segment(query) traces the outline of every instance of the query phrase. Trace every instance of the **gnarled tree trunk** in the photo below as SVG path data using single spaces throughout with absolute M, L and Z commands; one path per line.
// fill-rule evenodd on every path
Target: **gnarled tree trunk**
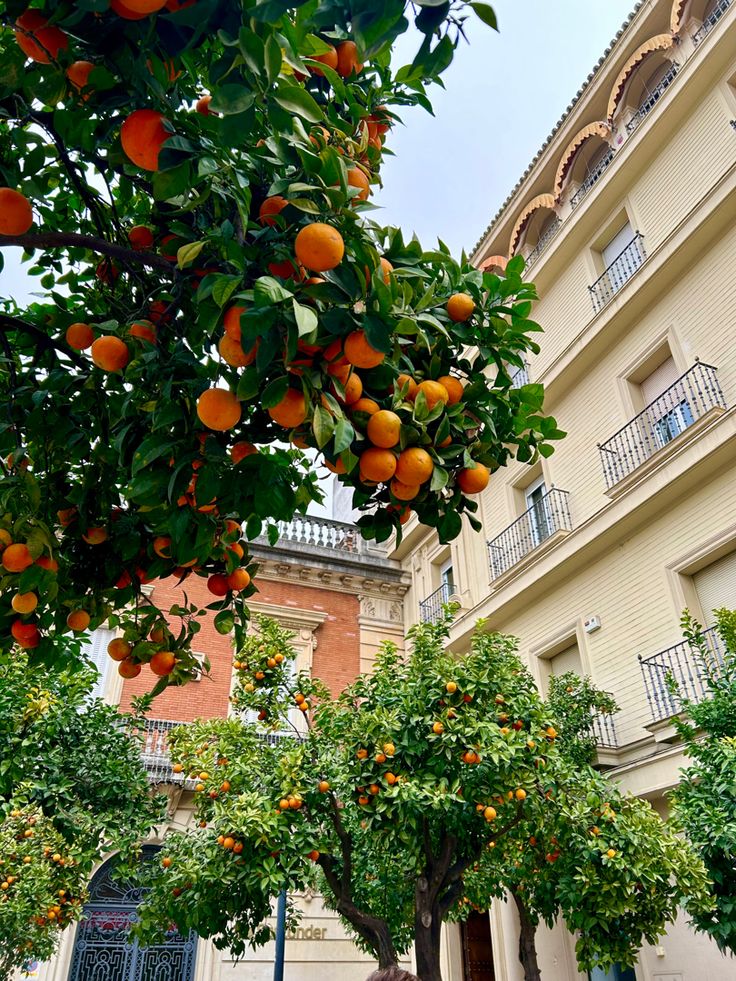
M 437 904 L 428 902 L 424 903 L 420 901 L 417 905 L 415 915 L 415 951 L 417 967 L 417 975 L 421 981 L 442 981 L 440 965 L 440 942 L 442 923 L 442 916 Z M 418 898 L 426 894 L 418 893 Z
M 511 894 L 515 902 L 518 912 L 520 928 L 519 939 L 519 958 L 524 971 L 525 981 L 541 981 L 541 976 L 537 956 L 535 939 L 536 935 L 536 925 L 531 918 L 518 892 L 511 890 Z

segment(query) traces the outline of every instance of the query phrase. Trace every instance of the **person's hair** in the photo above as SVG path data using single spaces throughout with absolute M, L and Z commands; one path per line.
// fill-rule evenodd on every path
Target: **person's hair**
M 394 965 L 388 968 L 378 970 L 374 972 L 368 977 L 367 981 L 420 981 L 416 976 Z

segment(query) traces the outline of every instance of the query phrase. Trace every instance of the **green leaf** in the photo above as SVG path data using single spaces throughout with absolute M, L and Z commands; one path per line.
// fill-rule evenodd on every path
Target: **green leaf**
M 214 92 L 210 107 L 213 112 L 218 112 L 224 115 L 235 115 L 246 111 L 254 104 L 256 94 L 241 84 L 229 83 L 217 88 Z
M 335 430 L 335 420 L 332 414 L 321 405 L 316 407 L 312 423 L 313 432 L 319 448 L 323 448 L 331 438 Z
M 299 304 L 296 299 L 293 299 L 293 308 L 296 320 L 299 337 L 307 336 L 317 329 L 318 325 L 318 320 L 317 315 L 312 308 Z
M 177 250 L 177 268 L 183 269 L 191 265 L 199 255 L 206 244 L 204 240 L 196 242 L 189 243 L 181 247 Z
M 217 305 L 222 308 L 232 295 L 237 289 L 241 283 L 240 277 L 234 276 L 228 276 L 220 275 L 217 279 L 212 288 L 212 298 Z
M 321 109 L 312 96 L 303 87 L 280 80 L 274 95 L 275 101 L 288 112 L 293 113 L 315 123 L 322 121 L 324 117 Z
M 279 42 L 273 34 L 266 40 L 265 53 L 265 62 L 268 81 L 272 84 L 278 77 L 281 71 L 283 60 L 283 54 Z
M 469 5 L 483 22 L 493 29 L 497 31 L 499 30 L 497 18 L 494 9 L 488 4 L 480 2 L 471 2 Z
M 334 451 L 336 454 L 340 454 L 350 446 L 355 438 L 355 431 L 351 423 L 342 415 L 337 421 L 335 428 Z
M 214 616 L 214 625 L 217 632 L 223 635 L 231 633 L 234 628 L 234 616 L 231 610 L 222 610 Z
M 282 400 L 288 387 L 288 376 L 283 376 L 274 380 L 265 387 L 261 396 L 261 402 L 264 408 L 273 407 Z
M 257 305 L 272 305 L 292 298 L 293 294 L 283 287 L 283 285 L 275 278 L 268 276 L 264 276 L 256 280 L 254 287 L 254 292 Z
M 260 378 L 257 370 L 255 366 L 251 366 L 244 369 L 239 377 L 237 389 L 237 396 L 239 400 L 247 401 L 253 398 L 257 395 L 260 388 Z

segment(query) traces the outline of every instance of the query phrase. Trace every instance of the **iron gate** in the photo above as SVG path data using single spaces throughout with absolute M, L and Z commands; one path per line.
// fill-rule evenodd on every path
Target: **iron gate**
M 85 908 L 84 917 L 78 926 L 68 981 L 192 981 L 196 957 L 197 937 L 193 932 L 185 938 L 172 926 L 163 943 L 143 948 L 130 937 L 130 928 L 136 919 L 136 911 L 145 891 L 136 886 L 113 878 L 114 860 L 110 860 L 96 873 L 90 886 L 90 896 Z M 150 861 L 158 849 L 148 846 L 143 851 L 142 861 Z

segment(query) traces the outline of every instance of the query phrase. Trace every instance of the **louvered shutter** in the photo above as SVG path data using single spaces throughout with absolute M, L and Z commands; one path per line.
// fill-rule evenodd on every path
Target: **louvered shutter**
M 736 609 L 736 550 L 693 575 L 693 579 L 703 613 L 706 626 L 713 626 L 715 622 L 713 610 L 721 608 Z
M 653 402 L 677 381 L 680 376 L 672 357 L 669 357 L 645 379 L 640 383 L 640 387 L 645 405 L 649 405 Z
M 98 671 L 98 679 L 91 694 L 91 698 L 102 698 L 104 695 L 109 669 L 112 662 L 107 653 L 108 644 L 117 635 L 114 630 L 99 628 L 86 637 L 82 649 L 84 655 L 94 664 Z

